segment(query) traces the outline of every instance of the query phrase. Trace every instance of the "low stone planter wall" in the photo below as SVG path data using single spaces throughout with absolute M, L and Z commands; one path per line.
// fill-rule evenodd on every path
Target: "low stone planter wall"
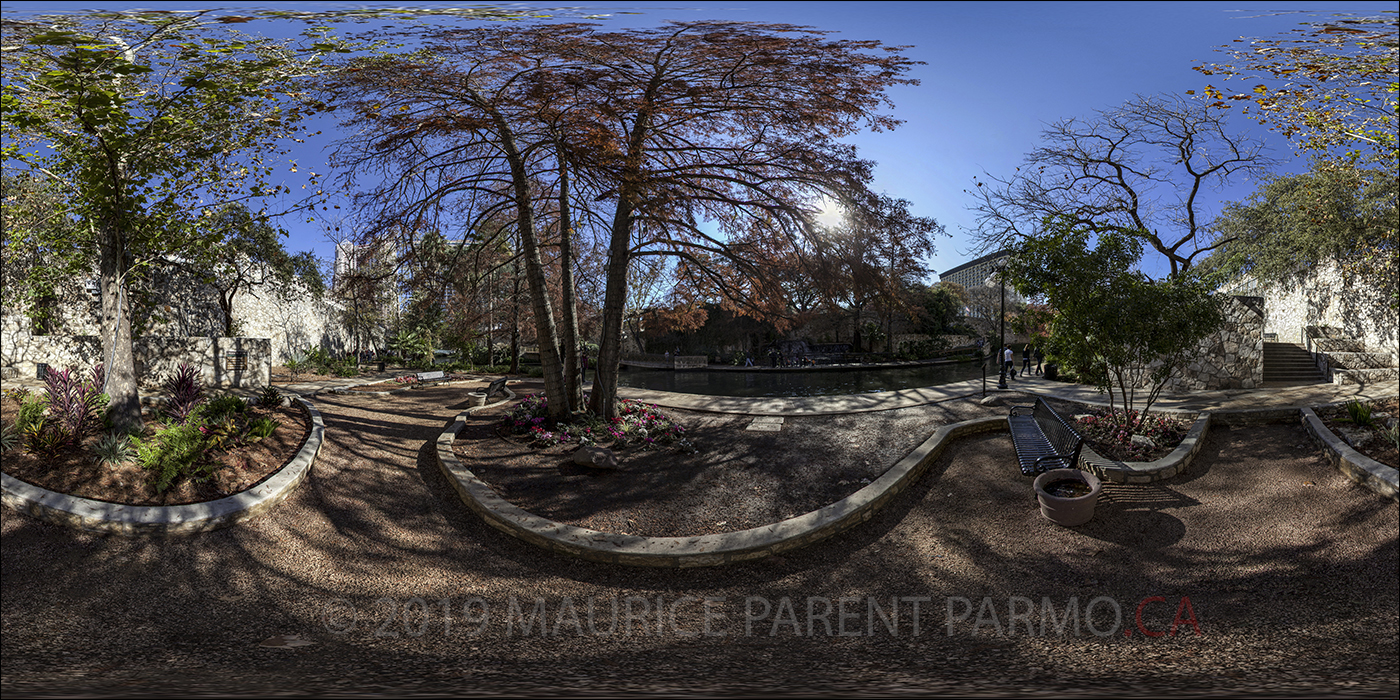
M 1204 444 L 1204 438 L 1212 420 L 1211 413 L 1203 413 L 1198 416 L 1192 427 L 1179 445 L 1168 455 L 1150 462 L 1126 462 L 1108 459 L 1099 455 L 1086 444 L 1082 450 L 1079 467 L 1094 474 L 1104 481 L 1127 484 L 1143 484 L 1172 478 L 1186 469 Z
M 817 510 L 767 526 L 728 533 L 688 537 L 644 537 L 603 532 L 556 522 L 530 513 L 506 501 L 472 473 L 456 456 L 451 447 L 467 416 L 477 409 L 469 409 L 438 439 L 437 452 L 439 466 L 469 508 L 498 530 L 544 549 L 587 560 L 633 566 L 681 568 L 715 566 L 753 560 L 809 545 L 869 520 L 873 513 L 915 482 L 943 452 L 952 440 L 969 434 L 1008 429 L 1005 417 L 984 418 L 945 426 L 872 483 L 848 497 Z
M 1322 447 L 1332 465 L 1352 480 L 1377 493 L 1400 501 L 1400 473 L 1396 469 L 1380 463 L 1360 453 L 1330 431 L 1311 408 L 1302 408 L 1301 419 L 1305 428 Z
M 154 535 L 189 534 L 220 529 L 260 515 L 287 498 L 308 475 L 322 444 L 325 430 L 322 415 L 308 402 L 297 397 L 312 419 L 312 429 L 295 457 L 273 475 L 249 490 L 210 502 L 173 506 L 134 506 L 100 501 L 53 492 L 3 474 L 3 505 L 39 519 L 77 529 L 132 537 Z

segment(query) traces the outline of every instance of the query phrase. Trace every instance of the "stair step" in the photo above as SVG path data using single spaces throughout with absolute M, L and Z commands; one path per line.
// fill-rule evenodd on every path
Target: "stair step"
M 1334 383 L 1339 384 L 1378 384 L 1387 383 L 1393 386 L 1400 378 L 1400 368 L 1390 368 L 1352 370 L 1338 369 L 1333 371 Z

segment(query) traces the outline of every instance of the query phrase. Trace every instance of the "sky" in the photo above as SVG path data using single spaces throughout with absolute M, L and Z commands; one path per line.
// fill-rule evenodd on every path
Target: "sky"
M 909 46 L 904 55 L 924 63 L 909 72 L 921 84 L 890 89 L 894 116 L 905 122 L 895 130 L 852 137 L 863 158 L 876 162 L 874 189 L 911 201 L 913 214 L 935 218 L 950 235 L 938 238 L 929 267 L 936 274 L 977 257 L 967 232 L 974 227 L 973 177 L 1009 176 L 1035 146 L 1047 123 L 1070 117 L 1091 117 L 1096 110 L 1113 108 L 1138 95 L 1198 93 L 1210 79 L 1191 69 L 1203 61 L 1225 61 L 1215 48 L 1241 37 L 1268 37 L 1337 13 L 1372 15 L 1396 8 L 1393 2 L 1244 3 L 1236 2 L 554 2 L 504 3 L 515 7 L 572 8 L 609 17 L 597 20 L 606 27 L 653 26 L 665 20 L 721 19 L 805 25 L 834 32 L 831 39 L 878 40 L 887 45 Z M 80 9 L 266 7 L 267 3 L 95 2 L 5 2 L 5 13 Z M 327 259 L 335 249 L 320 224 L 302 220 L 278 222 L 290 232 L 288 250 L 312 250 Z M 1305 170 L 1307 161 L 1294 155 L 1287 142 L 1241 116 L 1233 115 L 1232 130 L 1266 137 L 1283 173 Z M 330 134 L 309 141 L 296 155 L 299 167 L 324 172 Z M 1213 218 L 1221 202 L 1244 200 L 1259 183 L 1242 181 L 1209 196 L 1206 217 Z M 1166 273 L 1165 262 L 1150 252 L 1143 269 L 1156 277 Z M 277 3 L 309 9 L 357 7 L 359 3 Z M 392 3 L 387 6 L 447 4 L 443 3 Z M 287 184 L 298 190 L 298 181 L 289 173 Z M 568 13 L 559 13 L 559 21 L 578 19 Z

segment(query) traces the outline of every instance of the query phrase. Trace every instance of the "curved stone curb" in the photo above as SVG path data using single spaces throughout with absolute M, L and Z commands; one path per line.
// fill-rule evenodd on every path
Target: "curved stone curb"
M 382 383 L 387 383 L 395 380 L 389 379 L 322 389 L 312 393 L 312 397 L 323 393 L 332 394 L 377 396 L 385 396 L 421 388 L 423 385 L 416 383 L 385 391 L 370 392 L 364 391 L 349 391 L 350 389 Z M 453 386 L 479 381 L 475 379 L 459 380 L 437 382 L 427 385 L 432 387 Z
M 1007 429 L 1006 418 L 1001 416 L 961 422 L 945 426 L 873 482 L 848 497 L 814 511 L 767 526 L 728 533 L 685 537 L 645 537 L 603 532 L 556 522 L 530 513 L 506 501 L 468 470 L 452 451 L 453 441 L 474 409 L 465 412 L 438 438 L 437 455 L 439 466 L 467 505 L 491 526 L 511 536 L 550 551 L 587 560 L 633 566 L 688 568 L 720 565 L 754 560 L 809 545 L 869 520 L 873 513 L 915 482 L 955 438 L 981 432 Z
M 1099 455 L 1086 443 L 1082 449 L 1079 466 L 1104 480 L 1115 483 L 1136 484 L 1149 483 L 1172 478 L 1186 469 L 1204 444 L 1204 439 L 1212 419 L 1212 413 L 1201 413 L 1179 445 L 1171 452 L 1162 458 L 1149 462 L 1126 462 L 1108 459 Z
M 309 473 L 322 444 L 325 430 L 322 416 L 307 400 L 297 397 L 312 419 L 312 429 L 297 455 L 286 465 L 253 488 L 221 499 L 202 503 L 172 506 L 134 506 L 100 501 L 58 493 L 3 475 L 3 504 L 36 518 L 77 529 L 133 537 L 137 536 L 171 534 L 189 534 L 220 529 L 260 515 L 288 497 Z
M 1322 445 L 1327 456 L 1332 465 L 1352 480 L 1377 493 L 1395 500 L 1400 500 L 1400 472 L 1360 453 L 1330 431 L 1311 408 L 1302 408 L 1301 412 L 1304 428 Z

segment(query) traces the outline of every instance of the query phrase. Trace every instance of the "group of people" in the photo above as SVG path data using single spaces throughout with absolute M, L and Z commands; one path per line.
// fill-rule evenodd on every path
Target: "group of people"
M 1027 344 L 1022 351 L 1022 373 L 1028 375 L 1032 373 L 1032 358 L 1034 358 L 1034 374 L 1038 376 L 1042 374 L 1042 370 L 1044 355 L 1040 348 Z M 1014 379 L 1017 375 L 1014 363 L 1015 352 L 1008 344 L 1003 349 L 1003 357 L 1004 371 L 1009 379 Z

